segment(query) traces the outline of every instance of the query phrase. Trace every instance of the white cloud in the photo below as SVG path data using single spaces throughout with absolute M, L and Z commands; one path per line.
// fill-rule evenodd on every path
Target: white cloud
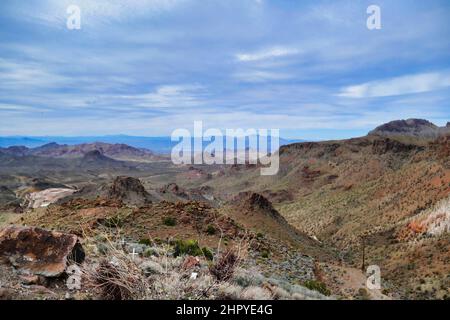
M 237 60 L 244 62 L 251 62 L 270 59 L 275 58 L 286 56 L 299 54 L 301 52 L 297 49 L 284 47 L 274 47 L 252 53 L 241 53 L 236 55 Z
M 46 67 L 36 63 L 21 62 L 21 63 L 0 58 L 0 89 L 30 90 L 30 88 L 49 88 L 68 83 L 69 79 L 64 76 L 60 75 L 49 70 Z
M 288 74 L 275 72 L 263 71 L 256 70 L 254 71 L 248 71 L 236 73 L 232 76 L 238 80 L 244 82 L 260 82 L 271 81 L 284 80 L 292 78 L 292 76 Z
M 145 94 L 132 95 L 119 97 L 117 98 L 123 98 L 129 100 L 137 107 L 154 108 L 175 108 L 194 107 L 202 105 L 204 102 L 202 98 L 205 93 L 205 91 L 203 87 L 199 85 L 165 85 L 157 88 L 152 92 Z
M 450 86 L 450 73 L 441 73 L 437 72 L 435 73 L 424 73 L 399 77 L 378 81 L 368 82 L 363 84 L 346 87 L 342 89 L 338 96 L 352 98 L 362 98 L 383 97 L 428 92 L 444 88 Z

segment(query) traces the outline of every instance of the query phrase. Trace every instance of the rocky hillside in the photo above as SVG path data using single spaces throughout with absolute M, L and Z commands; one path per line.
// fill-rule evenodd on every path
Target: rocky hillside
M 409 230 L 445 230 L 446 212 L 427 216 L 429 211 L 450 196 L 450 170 L 449 135 L 444 134 L 424 143 L 425 132 L 436 127 L 427 122 L 414 120 L 391 123 L 380 127 L 368 136 L 349 140 L 293 144 L 280 149 L 280 170 L 276 177 L 260 177 L 258 168 L 243 166 L 238 170 L 227 170 L 220 177 L 207 183 L 212 189 L 225 191 L 263 193 L 273 200 L 274 208 L 297 230 L 314 238 L 330 247 L 337 247 L 341 253 L 341 259 L 356 267 L 361 266 L 362 238 L 365 242 L 367 263 L 377 264 L 385 271 L 384 278 L 392 291 L 401 292 L 401 297 L 448 297 L 448 256 L 442 250 L 450 251 L 449 232 L 427 232 L 424 239 L 419 233 L 413 238 L 404 237 L 405 228 Z M 381 132 L 403 132 L 407 133 L 402 136 L 384 136 Z M 434 272 L 420 273 L 421 268 L 429 268 L 432 264 Z M 423 257 L 427 249 L 429 258 Z M 414 138 L 415 133 L 420 134 L 419 138 Z

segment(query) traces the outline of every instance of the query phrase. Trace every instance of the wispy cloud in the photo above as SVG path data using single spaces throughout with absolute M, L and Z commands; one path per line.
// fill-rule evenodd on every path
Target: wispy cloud
M 137 107 L 154 108 L 175 108 L 198 107 L 204 104 L 202 97 L 206 94 L 205 87 L 198 85 L 163 85 L 165 86 L 160 86 L 150 93 L 124 96 L 120 97 L 116 97 L 117 101 L 123 98 L 133 103 L 133 105 Z
M 237 80 L 245 82 L 256 82 L 254 83 L 271 81 L 286 80 L 292 78 L 292 75 L 285 73 L 256 70 L 252 70 L 254 71 L 245 71 L 236 73 L 233 75 Z
M 412 75 L 408 75 L 379 81 L 370 82 L 358 85 L 351 86 L 343 88 L 338 95 L 342 97 L 355 98 L 363 98 L 384 97 L 427 92 L 441 89 L 450 86 L 450 72 L 440 73 L 436 73 L 425 73 Z
M 294 48 L 284 47 L 273 47 L 265 49 L 256 52 L 250 53 L 242 53 L 236 54 L 237 60 L 244 62 L 251 62 L 270 59 L 299 54 L 300 50 Z
M 448 35 L 448 5 L 440 0 L 423 2 L 402 0 L 392 1 L 381 0 L 383 29 L 369 32 L 366 27 L 366 8 L 363 2 L 343 0 L 336 4 L 327 0 L 303 1 L 216 0 L 212 1 L 180 0 L 38 0 L 18 1 L 6 0 L 0 6 L 0 119 L 0 134 L 67 134 L 138 133 L 157 135 L 166 134 L 175 127 L 188 127 L 195 120 L 204 120 L 205 125 L 221 127 L 245 126 L 289 129 L 293 132 L 300 129 L 328 129 L 337 128 L 369 130 L 384 121 L 399 118 L 420 117 L 444 123 L 450 119 L 450 96 L 449 83 L 450 39 Z M 66 30 L 67 7 L 72 4 L 80 6 L 82 30 Z M 411 21 L 421 21 L 421 30 L 411 30 Z

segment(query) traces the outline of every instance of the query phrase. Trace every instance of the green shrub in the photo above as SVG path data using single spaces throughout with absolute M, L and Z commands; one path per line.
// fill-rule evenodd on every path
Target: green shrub
M 182 255 L 186 255 L 199 256 L 203 255 L 203 251 L 202 250 L 199 246 L 198 241 L 194 240 L 176 240 L 174 244 L 174 256 L 177 257 Z
M 316 291 L 326 296 L 332 295 L 331 294 L 330 290 L 326 288 L 326 285 L 322 282 L 314 280 L 308 280 L 302 285 L 311 290 L 312 290 Z
M 264 238 L 264 234 L 262 232 L 258 232 L 256 235 L 257 239 L 260 239 Z
M 268 250 L 263 250 L 261 253 L 261 257 L 265 259 L 269 258 L 269 254 L 270 254 Z
M 149 257 L 154 256 L 158 256 L 158 253 L 152 248 L 148 248 L 144 251 L 143 255 L 148 258 Z
M 149 239 L 140 239 L 138 243 L 141 244 L 148 246 L 152 246 L 152 241 Z
M 167 226 L 175 226 L 176 224 L 176 219 L 172 217 L 165 217 L 163 220 L 163 224 Z
M 216 234 L 216 230 L 214 226 L 210 225 L 208 225 L 206 231 L 207 234 L 212 235 Z
M 212 251 L 209 249 L 205 247 L 203 247 L 202 250 L 203 254 L 207 260 L 208 260 L 212 261 L 214 257 Z

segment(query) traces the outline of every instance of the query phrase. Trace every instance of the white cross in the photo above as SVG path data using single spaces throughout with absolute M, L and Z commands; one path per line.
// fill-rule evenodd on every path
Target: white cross
M 126 242 L 124 238 L 122 238 L 120 242 L 121 246 L 122 245 L 126 244 Z
M 191 280 L 196 280 L 198 276 L 198 273 L 194 272 L 193 272 L 190 277 Z
M 133 252 L 129 254 L 133 255 L 132 256 L 133 261 L 136 254 L 137 255 L 139 254 L 135 252 L 135 248 L 133 248 Z

